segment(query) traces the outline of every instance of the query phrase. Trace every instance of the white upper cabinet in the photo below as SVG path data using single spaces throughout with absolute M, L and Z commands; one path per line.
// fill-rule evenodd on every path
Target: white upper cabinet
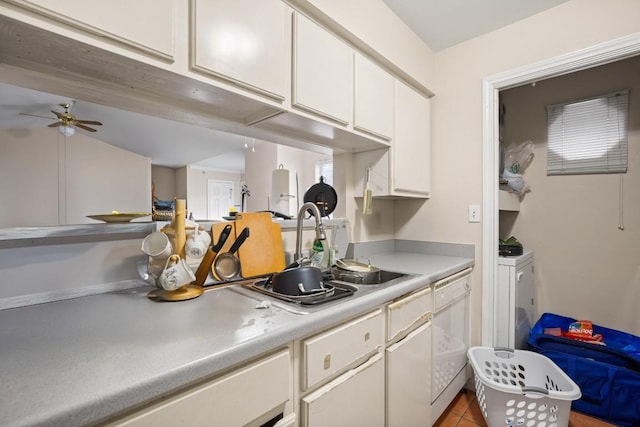
M 400 81 L 396 80 L 395 87 L 395 113 L 393 138 L 390 148 L 373 150 L 357 153 L 354 159 L 355 169 L 355 185 L 357 195 L 365 186 L 364 178 L 367 174 L 367 169 L 371 167 L 370 180 L 370 186 L 373 197 L 400 198 L 428 198 L 430 194 L 430 128 L 429 121 L 430 103 L 429 99 Z
M 401 82 L 396 80 L 396 106 L 395 133 L 391 151 L 393 176 L 393 192 L 406 193 L 428 196 L 430 189 L 430 106 L 429 99 Z
M 191 0 L 191 68 L 218 77 L 247 89 L 280 101 L 285 100 L 289 69 L 289 8 L 280 0 Z
M 98 1 L 74 0 L 8 0 L 8 2 L 84 31 L 111 39 L 165 60 L 173 61 L 174 55 L 174 29 L 176 9 L 176 0 L 138 0 L 134 1 L 122 0 Z
M 359 53 L 355 53 L 355 88 L 354 111 L 354 129 L 368 133 L 386 140 L 391 140 L 393 135 L 394 113 L 394 78 L 380 67 Z
M 293 80 L 292 103 L 294 107 L 308 111 L 343 125 L 349 125 L 352 112 L 353 86 L 353 59 L 354 51 L 347 45 L 335 36 L 302 15 L 296 12 L 293 19 L 293 30 L 294 34 L 293 49 Z

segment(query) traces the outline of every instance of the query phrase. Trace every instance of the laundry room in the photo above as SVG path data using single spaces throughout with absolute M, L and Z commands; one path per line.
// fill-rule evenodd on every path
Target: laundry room
M 533 276 L 534 323 L 542 313 L 549 312 L 591 321 L 612 328 L 640 335 L 640 319 L 631 315 L 640 300 L 640 277 L 638 266 L 640 227 L 640 199 L 636 196 L 640 185 L 640 119 L 637 94 L 640 89 L 640 55 L 593 68 L 500 91 L 500 103 L 503 114 L 501 128 L 501 146 L 506 153 L 527 146 L 533 149 L 517 174 L 520 195 L 508 195 L 517 202 L 499 210 L 499 236 L 503 241 L 512 236 L 535 255 Z M 607 146 L 580 154 L 570 154 L 571 144 L 565 142 L 569 127 L 566 119 L 548 118 L 554 107 L 599 102 L 607 97 L 615 101 L 626 95 L 628 111 L 614 106 L 607 111 L 615 110 L 609 121 L 616 120 L 610 128 L 617 131 Z M 553 128 L 566 138 L 561 152 L 551 146 Z M 565 169 L 573 157 L 581 160 L 573 163 L 591 166 L 591 171 Z M 506 158 L 505 169 L 512 166 Z M 501 199 L 506 193 L 500 190 Z

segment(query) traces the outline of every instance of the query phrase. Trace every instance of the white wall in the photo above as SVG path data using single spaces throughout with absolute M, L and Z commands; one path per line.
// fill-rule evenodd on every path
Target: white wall
M 529 140 L 535 143 L 534 159 L 522 175 L 533 190 L 524 196 L 519 214 L 501 214 L 501 227 L 512 225 L 511 232 L 527 247 L 535 251 L 535 274 L 539 312 L 552 312 L 597 323 L 640 334 L 640 318 L 635 315 L 640 297 L 640 278 L 637 273 L 640 254 L 640 199 L 636 196 L 640 186 L 640 88 L 640 56 L 634 58 L 564 76 L 501 92 L 501 101 L 506 105 L 505 128 L 505 143 Z M 623 196 L 619 197 L 620 174 L 546 176 L 547 146 L 547 121 L 545 106 L 609 93 L 625 88 L 630 89 L 628 149 L 628 172 L 623 175 Z M 623 207 L 624 231 L 618 229 L 621 202 Z
M 240 201 L 242 173 L 232 173 L 215 171 L 202 169 L 191 166 L 187 166 L 187 173 L 188 190 L 187 197 L 187 212 L 192 213 L 195 220 L 204 220 L 208 219 L 208 179 L 233 182 L 234 187 L 234 197 L 233 204 L 239 211 Z
M 256 141 L 255 146 L 255 152 L 249 150 L 245 157 L 245 180 L 251 195 L 245 199 L 245 211 L 254 211 L 267 210 L 268 205 L 267 200 L 270 194 L 270 183 L 272 170 L 276 168 L 278 164 L 277 159 L 277 145 L 268 142 Z
M 65 173 L 66 189 L 66 224 L 79 224 L 87 222 L 86 215 L 108 213 L 116 210 L 120 212 L 151 212 L 151 159 L 93 139 L 77 133 L 66 140 L 66 169 Z
M 39 129 L 16 129 L 0 130 L 0 190 L 3 208 L 0 212 L 0 227 L 95 223 L 86 215 L 107 214 L 115 210 L 122 212 L 151 212 L 151 166 L 148 158 L 113 146 L 78 132 L 71 137 L 65 138 L 53 129 Z
M 270 202 L 271 192 L 272 172 L 282 164 L 285 169 L 289 170 L 293 181 L 298 174 L 300 205 L 294 200 L 292 206 L 301 206 L 305 191 L 315 183 L 315 163 L 319 160 L 326 159 L 327 155 L 261 141 L 256 141 L 255 152 L 248 150 L 245 159 L 245 181 L 250 191 L 250 195 L 245 202 L 245 211 L 259 211 L 269 209 L 274 210 Z M 292 216 L 297 215 L 297 208 L 292 211 Z M 294 194 L 296 187 L 292 187 Z
M 395 238 L 475 244 L 476 249 L 476 266 L 473 273 L 472 308 L 471 319 L 473 343 L 479 343 L 481 323 L 482 233 L 481 224 L 467 223 L 468 204 L 482 204 L 482 81 L 485 77 L 578 50 L 639 31 L 640 2 L 633 0 L 616 0 L 604 2 L 597 0 L 572 0 L 549 10 L 493 32 L 439 52 L 435 56 L 435 96 L 432 101 L 432 198 L 422 206 L 417 202 L 395 202 Z
M 0 195 L 3 206 L 0 210 L 0 227 L 55 225 L 60 224 L 58 208 L 58 144 L 63 145 L 58 140 L 58 133 L 50 129 L 36 131 L 27 129 L 1 129 L 0 134 Z
M 304 195 L 312 186 L 318 182 L 315 178 L 315 167 L 317 162 L 322 160 L 331 159 L 333 155 L 327 155 L 280 145 L 278 147 L 278 167 L 281 165 L 290 171 L 291 184 L 292 194 L 296 194 L 296 198 L 291 198 L 289 206 L 289 211 L 291 216 L 296 216 L 300 206 L 304 203 Z M 295 186 L 297 180 L 297 190 Z

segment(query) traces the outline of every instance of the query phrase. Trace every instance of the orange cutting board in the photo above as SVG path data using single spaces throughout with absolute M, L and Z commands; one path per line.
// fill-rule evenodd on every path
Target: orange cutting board
M 236 234 L 238 234 L 246 227 L 250 227 L 249 236 L 238 251 L 241 267 L 241 273 L 243 278 L 262 276 L 283 270 L 285 266 L 284 249 L 280 225 L 273 221 L 269 212 L 243 212 L 237 214 L 235 220 L 235 226 Z
M 231 224 L 232 228 L 230 233 L 226 241 L 220 250 L 216 255 L 228 252 L 230 248 L 233 244 L 236 238 L 236 234 L 234 228 L 235 225 L 234 222 L 221 222 L 219 223 L 214 223 L 212 226 L 212 245 L 215 245 L 217 243 L 221 233 L 224 228 L 229 224 Z M 216 274 L 214 269 L 215 259 L 211 263 L 209 269 L 216 280 L 220 281 L 220 279 Z

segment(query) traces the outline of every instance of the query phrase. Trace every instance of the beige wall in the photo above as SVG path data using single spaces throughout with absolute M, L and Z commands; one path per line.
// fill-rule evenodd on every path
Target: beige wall
M 152 168 L 152 181 L 155 185 L 155 195 L 158 199 L 163 201 L 172 200 L 176 197 L 176 169 L 167 167 L 154 165 Z
M 482 80 L 486 77 L 588 47 L 639 31 L 640 2 L 633 0 L 573 0 L 504 28 L 437 53 L 435 59 L 435 96 L 432 100 L 432 198 L 423 205 L 415 201 L 395 202 L 395 238 L 468 243 L 476 244 L 476 267 L 473 275 L 472 308 L 472 343 L 479 343 L 481 324 L 482 233 L 481 224 L 467 223 L 467 205 L 482 203 Z M 635 316 L 635 312 L 628 312 L 625 316 Z
M 523 175 L 533 190 L 523 198 L 520 212 L 501 220 L 501 230 L 512 233 L 522 241 L 525 246 L 535 251 L 535 273 L 539 311 L 559 313 L 640 334 L 640 318 L 635 315 L 640 297 L 640 278 L 638 271 L 640 252 L 640 200 L 637 196 L 640 184 L 640 56 L 631 59 L 537 83 L 534 87 L 528 85 L 501 92 L 501 101 L 506 105 L 505 128 L 505 143 L 531 140 L 535 143 L 534 159 Z M 581 99 L 613 92 L 625 88 L 630 89 L 628 149 L 628 172 L 624 174 L 555 176 L 546 176 L 547 144 L 547 126 L 546 105 Z M 621 202 L 623 207 L 624 231 L 618 229 Z M 624 183 L 621 201 L 619 189 L 621 175 Z M 510 225 L 512 230 L 503 229 Z

